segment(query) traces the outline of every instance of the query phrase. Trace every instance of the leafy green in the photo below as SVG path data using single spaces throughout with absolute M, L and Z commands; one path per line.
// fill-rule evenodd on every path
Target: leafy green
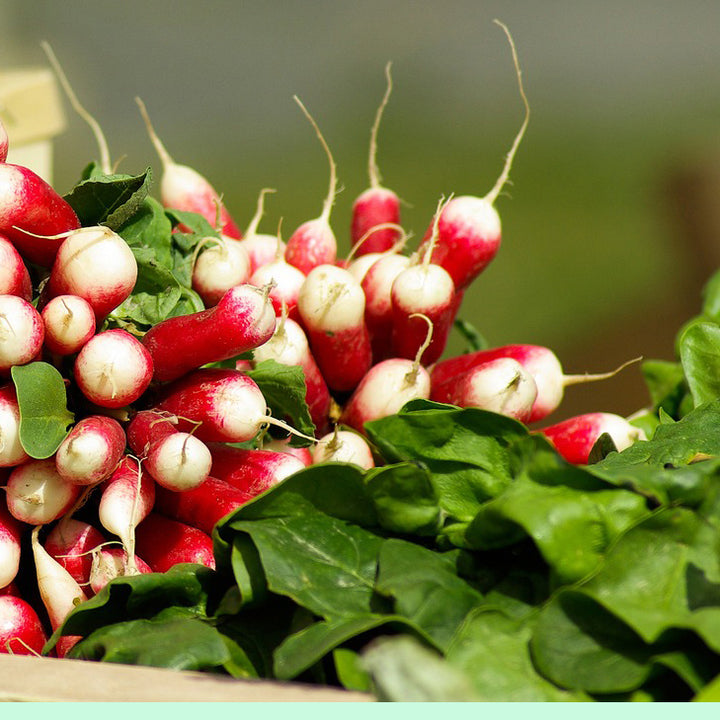
M 11 367 L 11 375 L 16 391 L 20 414 L 20 441 L 26 453 L 35 459 L 44 459 L 53 455 L 67 434 L 75 416 L 67 407 L 67 396 L 64 379 L 55 367 L 46 362 L 36 361 L 29 364 Z

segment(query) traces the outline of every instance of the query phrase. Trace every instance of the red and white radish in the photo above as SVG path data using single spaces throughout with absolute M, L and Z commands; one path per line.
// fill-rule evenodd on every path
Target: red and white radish
M 48 279 L 41 296 L 43 304 L 55 296 L 68 294 L 80 296 L 92 306 L 98 324 L 130 295 L 137 281 L 138 267 L 132 251 L 124 239 L 108 227 L 99 225 L 81 228 L 68 234 L 59 248 Z
M 74 379 L 79 389 L 87 399 L 99 406 L 109 408 L 120 408 L 138 400 L 148 387 L 153 377 L 153 359 L 146 346 L 126 330 L 118 327 L 95 334 L 82 348 L 74 361 Z
M 134 532 L 136 527 L 152 510 L 155 500 L 156 483 L 134 458 L 125 456 L 111 476 L 104 482 L 98 508 L 98 518 L 103 528 L 119 538 L 129 557 L 128 562 L 132 565 L 134 557 Z
M 87 596 L 76 581 L 60 563 L 53 559 L 40 543 L 38 536 L 41 525 L 35 527 L 32 532 L 31 541 L 39 593 L 54 632 L 65 620 L 68 614 L 81 602 L 86 600 Z M 64 657 L 80 638 L 80 636 L 62 636 L 58 641 L 55 647 L 58 657 Z
M 44 324 L 40 314 L 31 303 L 16 295 L 0 295 L 0 373 L 7 373 L 13 366 L 26 364 L 35 359 L 41 351 L 44 339 Z
M 160 189 L 161 201 L 165 207 L 198 213 L 214 226 L 219 206 L 220 208 L 220 220 L 219 224 L 221 232 L 231 238 L 240 239 L 242 234 L 229 212 L 222 204 L 220 195 L 205 177 L 189 166 L 176 163 L 170 155 L 154 130 L 144 103 L 140 98 L 135 98 L 146 126 L 149 137 L 161 161 L 163 170 Z
M 329 148 L 315 121 L 296 95 L 296 101 L 314 128 L 328 158 L 330 173 L 328 192 L 324 201 L 321 214 L 316 218 L 302 223 L 293 233 L 288 240 L 285 249 L 285 258 L 287 262 L 300 270 L 306 275 L 314 268 L 320 265 L 335 263 L 337 255 L 337 241 L 330 224 L 330 215 L 334 204 L 337 184 L 336 165 Z
M 508 416 L 526 423 L 531 415 L 533 406 L 537 396 L 537 386 L 531 374 L 518 362 L 511 358 L 498 358 L 476 366 L 466 372 L 442 384 L 433 385 L 430 400 L 451 404 L 461 407 L 476 407 Z
M 86 522 L 66 515 L 52 528 L 45 539 L 44 548 L 73 578 L 81 587 L 85 587 L 89 582 L 93 559 L 93 551 L 99 550 L 106 542 L 104 534 L 94 526 Z
M 240 371 L 230 368 L 202 368 L 191 373 L 164 387 L 152 409 L 178 416 L 178 430 L 192 433 L 205 442 L 245 442 L 254 438 L 266 424 L 273 424 L 295 434 L 301 434 L 280 420 L 269 416 L 266 401 L 259 387 L 252 378 Z
M 64 479 L 77 485 L 95 485 L 109 477 L 123 456 L 126 445 L 126 436 L 122 425 L 113 418 L 101 415 L 89 415 L 80 419 L 71 429 L 59 446 L 54 457 L 57 471 Z
M 530 112 L 523 86 L 521 73 L 514 43 L 505 25 L 495 20 L 505 32 L 510 44 L 521 97 L 525 108 L 524 120 L 506 157 L 503 169 L 495 184 L 488 194 L 481 198 L 467 195 L 452 198 L 443 209 L 439 219 L 437 232 L 438 236 L 433 248 L 431 260 L 448 271 L 458 291 L 464 290 L 487 266 L 496 255 L 501 242 L 501 222 L 494 203 L 507 182 L 514 157 L 528 125 Z M 432 233 L 432 225 L 426 232 L 426 245 Z
M 95 551 L 92 555 L 92 564 L 88 580 L 90 589 L 93 594 L 99 593 L 108 583 L 117 578 L 132 575 L 153 573 L 153 569 L 140 555 L 134 555 L 131 563 L 128 555 L 123 548 L 110 548 L 106 547 Z
M 29 456 L 24 449 L 20 441 L 20 413 L 14 384 L 9 383 L 0 387 L 0 468 L 9 468 L 20 464 L 28 460 Z
M 265 491 L 306 466 L 300 459 L 288 453 L 277 452 L 266 449 L 257 449 L 241 448 L 223 444 L 211 444 L 210 449 L 212 456 L 212 476 L 222 480 L 246 494 L 248 500 Z
M 387 63 L 385 70 L 387 84 L 385 93 L 378 109 L 371 131 L 368 171 L 370 184 L 354 201 L 352 208 L 350 239 L 356 256 L 361 256 L 371 253 L 386 251 L 395 245 L 399 236 L 398 227 L 400 220 L 400 201 L 395 192 L 382 186 L 376 160 L 377 150 L 377 138 L 380 122 L 392 90 L 391 64 Z
M 0 163 L 0 233 L 12 243 L 25 261 L 47 268 L 52 265 L 59 248 L 65 238 L 66 233 L 79 227 L 80 222 L 71 206 L 54 190 L 52 186 L 27 167 L 9 163 Z
M 206 444 L 192 434 L 185 432 L 175 432 L 152 444 L 149 449 L 145 462 L 145 468 L 158 484 L 173 491 L 182 492 L 198 487 L 206 480 L 210 473 L 212 458 Z
M 546 437 L 564 459 L 573 464 L 587 464 L 591 450 L 602 434 L 608 433 L 618 451 L 622 451 L 638 441 L 647 439 L 643 430 L 633 425 L 625 418 L 617 414 L 604 412 L 591 412 L 571 417 L 537 431 Z
M 210 307 L 216 305 L 228 290 L 235 286 L 249 282 L 252 270 L 252 264 L 247 250 L 240 241 L 224 236 L 218 238 L 209 236 L 200 240 L 196 248 L 192 274 L 192 287 L 200 296 L 205 306 Z
M 392 358 L 376 363 L 367 373 L 344 406 L 339 422 L 364 433 L 364 423 L 398 413 L 406 403 L 414 399 L 429 399 L 431 384 L 429 372 L 420 364 L 420 359 L 426 347 L 430 344 L 433 328 L 428 318 L 422 318 L 427 324 L 425 341 L 418 351 L 414 360 L 402 358 Z
M 257 287 L 268 287 L 268 295 L 278 316 L 284 312 L 293 319 L 298 319 L 297 302 L 300 289 L 305 280 L 305 273 L 287 262 L 279 252 L 275 259 L 260 266 L 253 273 L 249 282 Z M 278 249 L 281 248 L 280 230 L 278 230 Z
M 394 252 L 387 252 L 380 257 L 367 271 L 362 279 L 361 284 L 366 300 L 364 317 L 371 340 L 373 356 L 373 364 L 392 356 L 392 327 L 393 323 L 391 291 L 393 283 L 398 275 L 410 266 L 410 257 Z
M 8 479 L 6 489 L 7 506 L 12 516 L 22 522 L 34 525 L 47 524 L 59 518 L 71 509 L 80 494 L 80 487 L 64 479 L 57 471 L 54 458 L 31 459 L 13 469 Z
M 90 338 L 96 333 L 96 317 L 92 306 L 83 298 L 77 295 L 64 294 L 54 297 L 43 307 L 41 314 L 45 329 L 44 344 L 47 350 L 57 355 L 63 356 L 77 353 Z
M 432 342 L 425 347 L 421 360 L 426 365 L 435 362 L 444 352 L 451 327 L 458 307 L 454 283 L 449 273 L 439 265 L 429 261 L 437 234 L 437 223 L 445 203 L 442 199 L 436 213 L 432 239 L 429 246 L 404 269 L 399 272 L 393 281 L 390 294 L 392 310 L 392 325 L 391 340 L 392 354 L 397 357 L 414 358 L 420 347 L 424 344 L 427 333 L 427 328 L 421 316 L 429 319 L 433 328 Z
M 30 603 L 20 597 L 10 595 L 0 596 L 0 653 L 16 655 L 40 655 L 47 640 L 47 635 L 38 614 Z
M 558 408 L 564 395 L 564 389 L 571 385 L 609 379 L 635 360 L 630 361 L 607 373 L 565 375 L 558 357 L 547 347 L 530 344 L 511 344 L 472 352 L 438 361 L 430 370 L 433 387 L 438 387 L 478 365 L 500 358 L 511 358 L 517 361 L 533 376 L 537 389 L 537 396 L 530 416 L 526 422 L 531 423 L 538 421 L 548 416 Z
M 161 487 L 157 487 L 155 511 L 161 514 L 201 530 L 211 536 L 215 523 L 247 502 L 247 497 L 245 493 L 235 488 L 228 483 L 217 478 L 210 476 L 201 486 L 195 489 L 180 493 L 174 492 Z
M 203 365 L 231 358 L 259 346 L 271 337 L 275 329 L 276 315 L 266 292 L 246 283 L 228 290 L 218 304 L 211 308 L 198 312 L 166 319 L 153 326 L 142 338 L 142 342 L 152 357 L 155 380 L 164 381 L 173 380 Z
M 0 295 L 17 295 L 28 301 L 32 301 L 32 286 L 29 272 L 22 258 L 10 241 L 4 237 L 0 235 Z
M 216 567 L 212 537 L 199 529 L 152 511 L 138 526 L 136 532 L 136 543 L 137 551 L 154 572 L 163 572 L 180 563 L 197 563 L 213 569 Z
M 260 192 L 258 198 L 256 212 L 250 222 L 240 243 L 246 251 L 251 261 L 251 273 L 263 265 L 273 261 L 279 255 L 284 255 L 286 245 L 278 236 L 256 232 L 264 211 L 264 198 L 265 194 L 276 191 L 271 188 L 263 188 Z
M 1 502 L 0 507 L 0 588 L 4 588 L 14 581 L 19 571 L 21 552 L 21 541 L 23 529 L 23 525 L 8 512 L 6 502 Z
M 310 349 L 307 337 L 301 326 L 290 318 L 282 315 L 273 335 L 266 343 L 254 349 L 253 358 L 255 364 L 269 359 L 285 365 L 302 367 L 306 386 L 305 398 L 313 423 L 320 432 L 325 432 L 332 401 L 328 387 Z
M 370 447 L 366 440 L 357 432 L 350 430 L 341 430 L 337 428 L 321 438 L 313 450 L 313 464 L 328 462 L 348 463 L 357 465 L 363 469 L 369 469 L 375 466 L 374 458 Z
M 365 308 L 365 297 L 361 286 L 347 270 L 331 265 L 322 265 L 311 270 L 301 288 L 298 298 L 298 309 L 302 324 L 306 330 L 312 353 L 329 388 L 333 391 L 343 392 L 353 390 L 372 365 L 372 353 L 368 331 L 364 318 Z

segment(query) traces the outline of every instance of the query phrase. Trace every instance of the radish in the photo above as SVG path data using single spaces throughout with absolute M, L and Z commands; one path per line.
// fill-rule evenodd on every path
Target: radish
M 54 631 L 63 623 L 69 613 L 80 603 L 86 600 L 87 596 L 72 576 L 55 560 L 49 554 L 40 543 L 38 537 L 41 526 L 37 525 L 33 530 L 31 536 L 32 551 L 34 557 L 39 593 L 48 615 L 51 627 Z M 58 641 L 55 647 L 58 657 L 64 657 L 74 644 L 79 640 L 81 636 L 62 636 Z
M 212 461 L 210 452 L 205 444 L 192 434 L 177 430 L 177 417 L 151 410 L 137 412 L 127 427 L 127 438 L 129 446 L 136 455 L 144 459 L 144 468 L 158 484 L 175 491 L 184 491 L 198 486 L 207 479 Z
M 24 449 L 20 441 L 20 413 L 14 384 L 9 383 L 0 387 L 0 468 L 9 468 L 20 464 L 28 460 L 29 456 Z
M 37 613 L 29 603 L 21 597 L 6 595 L 0 598 L 0 653 L 16 655 L 40 655 L 47 640 L 47 636 Z
M 306 275 L 314 268 L 320 265 L 335 263 L 337 254 L 337 241 L 329 223 L 331 212 L 334 204 L 337 184 L 335 161 L 323 136 L 314 120 L 296 95 L 296 101 L 314 128 L 323 148 L 327 155 L 330 168 L 330 176 L 328 192 L 324 201 L 321 214 L 316 218 L 302 223 L 293 233 L 288 240 L 285 251 L 285 258 L 288 263 L 296 267 Z
M 264 212 L 265 197 L 267 193 L 275 192 L 274 188 L 263 188 L 258 196 L 257 208 L 247 227 L 240 243 L 245 249 L 250 259 L 251 273 L 255 272 L 258 268 L 274 260 L 279 255 L 285 255 L 285 244 L 278 236 L 258 233 L 257 229 Z
M 103 486 L 98 508 L 98 518 L 104 529 L 118 537 L 128 555 L 130 567 L 132 567 L 135 546 L 134 533 L 136 527 L 152 510 L 155 501 L 156 483 L 133 457 L 126 455 L 113 473 Z
M 136 532 L 136 545 L 139 552 L 154 572 L 164 572 L 179 563 L 198 563 L 215 570 L 216 566 L 211 536 L 199 529 L 152 511 L 139 525 Z
M 365 439 L 357 433 L 351 430 L 341 430 L 336 427 L 334 431 L 322 436 L 313 450 L 313 460 L 314 464 L 326 462 L 335 462 L 355 464 L 364 469 L 370 469 L 376 465 L 370 447 Z
M 74 365 L 74 378 L 79 389 L 88 400 L 102 407 L 113 408 L 120 408 L 137 400 L 147 389 L 153 377 L 153 359 L 147 348 L 129 332 L 120 328 L 114 328 L 96 334 L 85 344 L 76 357 Z
M 430 369 L 433 388 L 437 387 L 480 364 L 503 357 L 511 358 L 517 361 L 533 376 L 537 389 L 537 396 L 530 416 L 526 422 L 531 423 L 545 418 L 559 407 L 564 394 L 564 389 L 570 385 L 609 379 L 635 360 L 628 361 L 609 373 L 570 375 L 565 375 L 560 362 L 556 355 L 547 347 L 529 344 L 512 344 L 473 352 L 445 359 L 438 362 Z
M 633 425 L 623 417 L 613 413 L 599 412 L 591 412 L 572 417 L 552 425 L 542 428 L 537 431 L 546 437 L 564 459 L 573 464 L 587 464 L 591 450 L 602 434 L 609 434 L 618 450 L 622 451 L 637 441 L 647 439 L 643 431 Z
M 29 272 L 22 258 L 10 241 L 0 234 L 0 294 L 18 295 L 29 302 L 32 298 L 32 286 Z
M 288 316 L 294 319 L 298 319 L 297 300 L 300 289 L 305 280 L 305 273 L 287 262 L 279 252 L 275 259 L 260 266 L 253 273 L 249 282 L 257 287 L 269 287 L 268 294 L 277 315 L 281 314 L 286 307 Z M 278 231 L 278 252 L 281 248 L 280 229 Z
M 108 478 L 112 473 L 124 454 L 126 443 L 125 431 L 118 421 L 113 418 L 101 415 L 90 415 L 82 418 L 74 425 L 59 446 L 54 457 L 57 471 L 64 479 L 77 485 L 94 485 Z
M 41 351 L 44 339 L 44 325 L 40 313 L 27 300 L 15 295 L 0 295 L 0 373 L 6 373 L 12 366 L 25 364 L 35 359 Z
M 0 588 L 4 588 L 14 581 L 19 570 L 21 554 L 21 539 L 23 528 L 20 522 L 10 514 L 5 503 L 0 503 Z
M 531 374 L 518 362 L 511 358 L 498 358 L 476 366 L 466 372 L 442 384 L 434 384 L 429 398 L 434 401 L 452 404 L 461 407 L 476 407 L 508 416 L 527 423 L 537 396 L 537 386 Z
M 211 536 L 215 523 L 247 502 L 247 497 L 245 493 L 233 487 L 228 483 L 217 478 L 210 476 L 203 485 L 195 489 L 180 493 L 174 492 L 161 487 L 157 487 L 155 511 L 165 516 L 199 529 Z
M 422 364 L 430 364 L 436 361 L 444 351 L 449 333 L 458 307 L 453 280 L 450 275 L 443 267 L 430 261 L 437 234 L 437 223 L 446 201 L 441 200 L 436 211 L 432 238 L 429 246 L 404 269 L 399 272 L 393 281 L 390 294 L 392 309 L 391 347 L 394 356 L 413 359 L 424 342 L 426 335 L 426 326 L 419 316 L 429 318 L 433 328 L 432 341 L 424 350 L 421 360 Z
M 192 287 L 200 296 L 205 306 L 210 307 L 216 305 L 228 290 L 235 286 L 249 282 L 252 269 L 252 264 L 247 250 L 240 241 L 221 235 L 220 239 L 210 236 L 200 240 L 195 250 L 192 274 Z
M 168 489 L 181 492 L 196 488 L 206 480 L 209 474 L 212 461 L 211 455 L 206 444 L 192 434 L 184 432 L 175 432 L 150 445 L 144 467 L 158 484 Z
M 210 451 L 212 455 L 212 476 L 224 481 L 245 493 L 249 499 L 270 488 L 306 466 L 301 460 L 290 454 L 264 449 L 250 449 L 215 443 L 210 445 Z
M 43 304 L 55 296 L 68 294 L 80 296 L 92 306 L 98 324 L 131 294 L 137 280 L 138 266 L 132 251 L 123 238 L 106 226 L 91 226 L 81 228 L 68 234 L 59 248 L 46 285 L 41 296 Z
M 12 243 L 25 261 L 47 268 L 51 266 L 66 233 L 79 227 L 80 223 L 72 207 L 42 178 L 27 167 L 8 163 L 0 163 L 0 233 Z
M 174 161 L 157 135 L 152 125 L 144 103 L 140 98 L 135 98 L 146 126 L 149 137 L 161 161 L 163 170 L 160 191 L 162 204 L 166 207 L 200 214 L 209 222 L 214 225 L 219 206 L 220 208 L 220 231 L 229 238 L 240 239 L 242 234 L 228 211 L 220 204 L 220 196 L 207 179 L 195 170 L 185 165 L 179 164 Z
M 192 433 L 205 442 L 245 442 L 254 438 L 266 424 L 273 424 L 295 434 L 303 435 L 282 421 L 268 416 L 268 409 L 264 396 L 255 382 L 241 371 L 229 368 L 204 368 L 195 371 L 171 383 L 162 390 L 154 407 L 156 411 L 164 412 L 177 416 L 179 430 Z
M 90 338 L 96 333 L 96 317 L 92 306 L 83 298 L 77 295 L 63 294 L 53 298 L 43 307 L 41 314 L 44 324 L 44 344 L 47 350 L 57 355 L 62 356 L 77 353 Z
M 387 252 L 374 263 L 367 271 L 362 279 L 361 284 L 366 300 L 364 317 L 371 340 L 374 364 L 393 355 L 391 343 L 393 318 L 392 311 L 392 285 L 396 277 L 410 265 L 410 257 L 394 252 Z
M 218 304 L 211 308 L 198 312 L 166 319 L 156 324 L 143 336 L 142 342 L 151 355 L 154 368 L 154 379 L 161 381 L 173 380 L 203 365 L 231 358 L 259 346 L 271 337 L 275 328 L 276 316 L 266 292 L 246 283 L 228 290 Z
M 306 388 L 305 399 L 314 425 L 322 432 L 327 423 L 332 401 L 328 387 L 310 349 L 307 337 L 301 326 L 291 318 L 282 315 L 271 338 L 252 352 L 255 364 L 270 359 L 285 365 L 302 367 Z
M 116 578 L 129 575 L 146 574 L 154 572 L 147 562 L 137 555 L 133 556 L 133 561 L 131 566 L 127 553 L 122 548 L 102 548 L 93 553 L 92 564 L 89 576 L 89 583 L 92 593 L 97 594 L 110 582 Z
M 372 367 L 361 381 L 343 408 L 340 418 L 340 423 L 351 427 L 360 432 L 364 432 L 364 423 L 396 413 L 410 400 L 419 398 L 428 399 L 430 395 L 430 375 L 420 363 L 420 359 L 426 347 L 430 344 L 433 330 L 430 319 L 423 318 L 428 325 L 425 342 L 418 350 L 415 360 L 400 358 L 392 358 L 379 362 Z
M 7 131 L 4 125 L 0 119 L 0 162 L 6 162 L 9 147 L 9 143 Z
M 398 241 L 398 230 L 391 225 L 398 225 L 400 220 L 400 200 L 392 190 L 382 187 L 381 180 L 376 161 L 377 147 L 377 136 L 381 119 L 392 90 L 392 83 L 390 69 L 392 64 L 388 63 L 385 69 L 387 84 L 386 91 L 377 112 L 371 131 L 370 149 L 368 166 L 370 186 L 355 199 L 352 209 L 350 240 L 356 255 L 361 256 L 368 253 L 381 252 L 389 249 Z
M 347 270 L 331 265 L 319 265 L 308 274 L 298 297 L 298 309 L 302 324 L 305 328 L 313 355 L 329 388 L 333 391 L 352 391 L 372 365 L 372 354 L 368 330 L 364 319 L 365 297 L 361 286 Z
M 448 271 L 457 289 L 464 290 L 485 268 L 495 256 L 501 243 L 501 220 L 493 205 L 507 182 L 515 154 L 527 128 L 530 112 L 523 86 L 521 73 L 514 43 L 506 26 L 496 20 L 507 36 L 511 49 L 521 97 L 525 108 L 524 120 L 506 157 L 504 167 L 494 186 L 488 194 L 481 198 L 466 195 L 452 198 L 443 209 L 437 225 L 437 241 L 433 247 L 431 260 Z M 430 244 L 428 239 L 432 234 L 432 225 L 426 232 L 426 244 Z
M 100 530 L 88 523 L 66 515 L 51 529 L 45 540 L 45 549 L 73 578 L 81 586 L 88 585 L 93 561 L 92 552 L 105 544 L 106 538 Z
M 59 518 L 71 508 L 80 494 L 80 487 L 64 479 L 57 471 L 53 457 L 45 459 L 31 459 L 13 469 L 7 481 L 6 490 L 7 506 L 11 515 L 19 521 L 34 525 L 47 524 Z

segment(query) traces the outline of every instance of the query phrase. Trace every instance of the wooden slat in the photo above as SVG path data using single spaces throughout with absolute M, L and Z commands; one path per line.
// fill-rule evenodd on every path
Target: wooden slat
M 373 701 L 374 697 L 364 694 L 304 684 L 238 680 L 211 674 L 76 660 L 0 655 L 0 701 L 65 702 L 355 702 Z

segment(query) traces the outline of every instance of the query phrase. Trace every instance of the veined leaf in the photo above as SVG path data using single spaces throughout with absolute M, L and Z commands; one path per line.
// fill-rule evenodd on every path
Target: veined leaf
M 50 364 L 39 361 L 11 368 L 11 374 L 16 390 L 20 414 L 20 441 L 27 454 L 36 459 L 48 458 L 55 452 L 67 434 L 70 426 L 74 420 L 74 415 L 67 407 L 67 397 L 64 380 L 58 370 Z

